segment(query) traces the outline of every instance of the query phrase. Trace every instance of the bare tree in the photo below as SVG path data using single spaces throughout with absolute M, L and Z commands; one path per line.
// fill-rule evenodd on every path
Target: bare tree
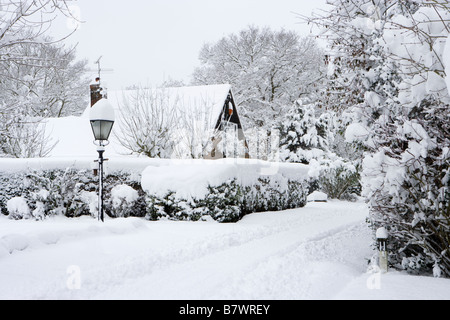
M 85 105 L 81 88 L 87 85 L 82 76 L 86 65 L 84 61 L 78 62 L 74 61 L 75 57 L 74 48 L 68 49 L 59 43 L 65 38 L 54 40 L 46 35 L 54 19 L 60 14 L 76 19 L 72 16 L 65 0 L 1 0 L 0 5 L 0 141 L 1 145 L 0 154 L 18 157 L 44 156 L 52 145 L 49 141 L 43 125 L 37 125 L 45 117 L 56 117 L 72 114 L 78 114 Z M 27 147 L 31 142 L 36 145 Z
M 51 151 L 57 143 L 57 141 L 52 140 L 43 123 L 37 124 L 34 122 L 18 122 L 11 124 L 8 128 L 8 134 L 4 136 L 1 147 L 1 151 L 9 156 L 17 158 L 25 158 L 46 157 Z
M 15 97 L 22 97 L 22 113 L 35 117 L 57 117 L 81 114 L 88 102 L 86 91 L 90 80 L 85 75 L 87 60 L 75 61 L 75 47 L 67 48 L 62 44 L 18 44 L 13 51 L 24 58 L 19 62 L 0 62 L 0 71 L 3 76 L 0 86 L 3 92 L 2 96 L 9 96 L 9 101 L 13 101 Z
M 211 108 L 216 103 L 213 98 L 206 95 L 193 95 L 185 90 L 178 90 L 178 88 L 166 88 L 152 89 L 134 88 L 133 90 L 125 91 L 122 95 L 123 100 L 119 100 L 120 118 L 118 122 L 120 129 L 115 131 L 118 141 L 127 149 L 134 153 L 141 154 L 154 158 L 199 159 L 207 157 L 214 148 L 218 152 L 223 152 L 227 148 L 235 150 L 233 144 L 237 144 L 238 139 L 237 132 L 227 132 L 216 127 L 218 119 L 217 108 Z M 233 133 L 237 136 L 232 137 Z
M 76 19 L 71 13 L 65 0 L 3 0 L 0 4 L 0 53 L 1 51 L 0 61 L 9 61 L 20 62 L 24 57 L 13 52 L 13 48 L 17 45 L 28 43 L 42 44 L 49 43 L 49 41 L 45 41 L 43 37 L 50 27 L 53 20 L 60 14 Z M 73 29 L 66 37 L 75 31 Z
M 201 50 L 199 57 L 202 65 L 193 72 L 193 84 L 202 84 L 229 83 L 233 85 L 235 97 L 239 104 L 242 116 L 248 127 L 252 126 L 271 128 L 279 117 L 287 111 L 287 106 L 291 106 L 298 98 L 313 94 L 315 85 L 323 76 L 324 57 L 315 40 L 308 38 L 300 38 L 295 32 L 282 30 L 274 31 L 268 28 L 249 27 L 249 28 L 223 38 L 214 44 L 205 44 Z
M 210 152 L 213 147 L 212 137 L 218 137 L 219 133 L 215 126 L 217 119 L 217 115 L 213 115 L 211 105 L 214 103 L 206 98 L 199 101 L 192 102 L 180 95 L 178 100 L 177 127 L 174 138 L 177 142 L 174 149 L 174 158 L 184 158 L 201 159 Z
M 120 130 L 115 130 L 121 134 L 114 134 L 121 144 L 133 153 L 142 154 L 152 158 L 168 158 L 172 155 L 175 142 L 173 139 L 173 135 L 176 129 L 177 113 L 177 98 L 172 99 L 167 93 L 165 89 L 138 88 L 134 90 L 123 93 L 123 100 L 119 101 L 120 109 L 120 119 L 118 123 Z

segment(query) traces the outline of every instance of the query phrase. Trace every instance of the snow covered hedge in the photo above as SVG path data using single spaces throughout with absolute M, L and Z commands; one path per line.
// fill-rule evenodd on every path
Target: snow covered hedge
M 209 217 L 220 222 L 231 222 L 239 220 L 243 215 L 253 212 L 301 207 L 306 204 L 308 167 L 304 165 L 273 163 L 262 161 L 229 159 L 231 160 L 192 160 L 188 161 L 160 160 L 148 162 L 145 170 L 141 173 L 143 166 L 133 166 L 131 162 L 119 164 L 113 164 L 106 173 L 104 185 L 105 189 L 105 213 L 111 217 L 145 217 L 151 220 L 165 218 L 177 220 L 197 220 Z M 37 163 L 15 166 L 15 170 L 5 170 L 9 165 L 3 165 L 0 174 L 0 212 L 14 219 L 41 219 L 53 215 L 63 215 L 69 217 L 88 215 L 97 216 L 98 199 L 97 195 L 98 179 L 86 163 L 70 165 L 66 168 L 61 164 L 42 159 Z M 2 159 L 0 163 L 4 164 L 6 160 Z
M 168 165 L 159 167 L 149 166 L 142 174 L 142 186 L 148 196 L 148 219 L 158 219 L 165 217 L 172 219 L 191 220 L 198 220 L 205 216 L 209 216 L 220 222 L 233 222 L 238 220 L 247 213 L 272 210 L 274 211 L 301 207 L 306 204 L 308 167 L 300 164 L 273 163 L 257 160 L 232 159 L 214 160 L 193 160 L 173 162 L 167 162 Z
M 94 176 L 91 170 L 85 169 L 76 169 L 70 167 L 64 170 L 60 169 L 30 169 L 26 171 L 12 172 L 0 172 L 0 212 L 14 219 L 26 219 L 30 218 L 39 220 L 52 215 L 63 215 L 67 217 L 76 217 L 84 215 L 97 215 L 97 195 L 98 177 Z M 134 181 L 129 173 L 114 172 L 105 178 L 105 210 L 111 217 L 126 216 L 145 216 L 142 212 L 145 207 L 144 200 L 145 198 L 138 181 Z M 123 195 L 113 191 L 122 186 L 133 189 L 133 198 L 128 198 L 129 189 L 124 200 Z

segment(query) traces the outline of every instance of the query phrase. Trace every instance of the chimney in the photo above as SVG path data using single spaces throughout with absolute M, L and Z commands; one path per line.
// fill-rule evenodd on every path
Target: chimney
M 102 90 L 100 86 L 100 79 L 101 78 L 97 77 L 94 82 L 90 84 L 90 98 L 91 102 L 90 106 L 92 107 L 95 103 L 101 99 L 102 99 L 102 95 L 101 92 Z

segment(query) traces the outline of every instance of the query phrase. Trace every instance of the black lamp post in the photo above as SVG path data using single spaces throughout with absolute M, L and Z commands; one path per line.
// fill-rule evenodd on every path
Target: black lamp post
M 105 150 L 105 146 L 109 144 L 108 139 L 112 129 L 114 122 L 115 118 L 114 114 L 114 110 L 112 106 L 107 99 L 103 98 L 97 102 L 93 105 L 90 111 L 90 121 L 95 140 L 94 139 L 94 144 L 97 145 L 97 151 L 99 155 L 98 164 L 99 162 L 99 207 L 98 205 L 99 214 L 98 219 L 104 221 L 103 198 L 103 163 L 104 161 L 103 154 Z

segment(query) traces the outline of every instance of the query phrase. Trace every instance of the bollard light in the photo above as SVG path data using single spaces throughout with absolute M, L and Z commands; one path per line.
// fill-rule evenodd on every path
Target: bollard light
M 388 237 L 388 233 L 386 229 L 383 227 L 381 227 L 376 230 L 376 236 L 379 254 L 379 266 L 382 272 L 387 272 L 388 270 L 388 259 L 386 246 Z
M 99 155 L 98 161 L 99 167 L 99 192 L 98 219 L 104 221 L 103 196 L 103 165 L 104 161 L 103 154 L 105 150 L 105 146 L 109 144 L 108 139 L 112 129 L 115 120 L 114 109 L 107 99 L 102 98 L 91 107 L 90 114 L 90 122 L 94 137 L 94 144 L 97 145 L 97 151 Z

